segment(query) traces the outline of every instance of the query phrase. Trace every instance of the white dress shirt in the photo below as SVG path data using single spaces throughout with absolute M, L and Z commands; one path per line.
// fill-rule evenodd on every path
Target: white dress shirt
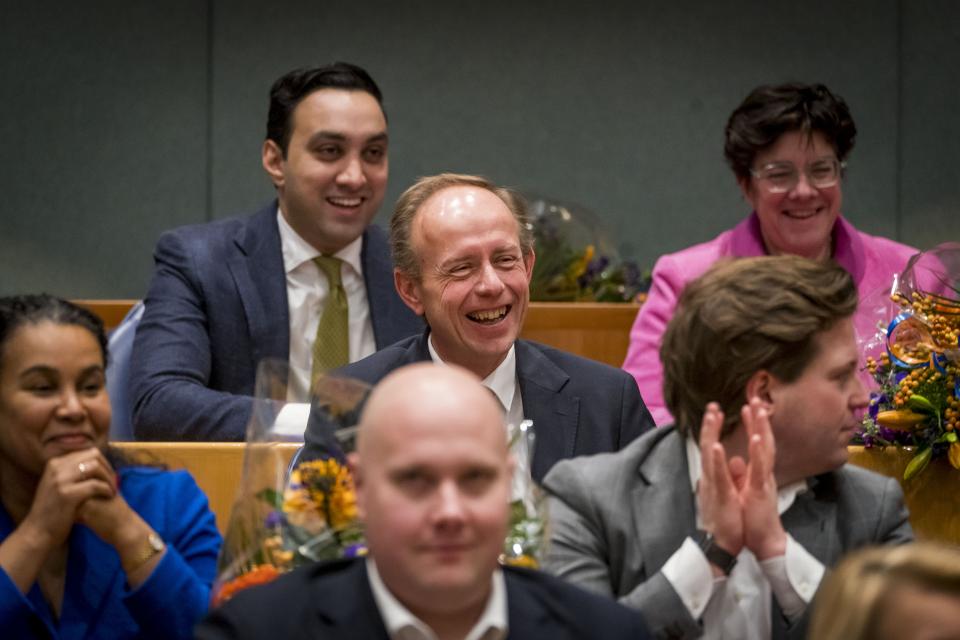
M 391 640 L 437 640 L 436 633 L 406 608 L 389 590 L 379 575 L 374 559 L 368 556 L 366 561 L 369 582 L 377 606 Z M 507 637 L 508 625 L 508 612 L 506 596 L 505 580 L 501 570 L 497 568 L 492 575 L 491 591 L 482 614 L 463 640 L 502 640 Z
M 481 383 L 493 392 L 500 402 L 505 414 L 504 419 L 507 424 L 519 425 L 523 418 L 523 407 L 518 378 L 516 374 L 516 360 L 515 345 L 512 345 L 504 359 L 497 368 L 486 377 Z M 433 362 L 439 364 L 446 364 L 439 355 L 434 347 L 431 334 L 428 340 L 428 350 Z M 535 430 L 537 425 L 533 425 Z
M 292 229 L 278 208 L 277 217 L 286 281 L 290 326 L 288 402 L 308 402 L 312 363 L 312 349 L 323 308 L 330 288 L 327 279 L 313 261 L 320 253 Z M 362 235 L 334 255 L 343 261 L 341 269 L 342 284 L 347 295 L 348 307 L 349 359 L 353 363 L 375 352 L 376 348 L 361 259 Z
M 786 616 L 792 620 L 802 614 L 812 599 L 824 574 L 824 566 L 788 534 L 785 554 L 759 562 L 746 547 L 737 556 L 737 563 L 729 577 L 714 578 L 709 562 L 695 541 L 688 537 L 662 568 L 662 572 L 673 587 L 694 619 L 702 619 L 705 639 L 765 640 L 771 637 L 771 593 L 775 596 Z M 697 528 L 703 528 L 695 490 L 702 474 L 700 450 L 693 438 L 685 438 L 690 481 L 696 506 Z M 778 492 L 778 513 L 782 515 L 793 503 L 797 496 L 808 489 L 805 480 L 780 488 Z

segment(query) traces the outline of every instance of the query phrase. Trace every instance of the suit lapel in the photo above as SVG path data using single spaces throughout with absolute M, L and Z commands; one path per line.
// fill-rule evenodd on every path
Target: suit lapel
M 795 540 L 822 563 L 830 567 L 840 556 L 840 542 L 836 522 L 836 501 L 833 495 L 833 479 L 830 473 L 810 479 L 810 489 L 798 495 L 794 503 L 781 517 L 784 528 Z
M 235 282 L 243 306 L 250 335 L 253 362 L 258 363 L 264 358 L 271 357 L 289 360 L 289 313 L 286 291 L 286 281 L 279 232 L 276 221 L 276 202 L 251 217 L 234 238 L 235 252 L 228 259 L 228 266 Z
M 804 548 L 827 567 L 832 566 L 840 558 L 840 542 L 836 524 L 836 501 L 833 495 L 833 480 L 830 474 L 809 479 L 809 489 L 798 495 L 788 510 L 782 514 L 781 521 L 786 531 Z M 771 598 L 771 636 L 776 640 L 803 636 L 806 628 L 804 624 L 796 624 L 789 626 L 781 608 L 775 598 Z
M 392 275 L 393 267 L 388 257 L 389 251 L 379 229 L 369 227 L 364 231 L 361 253 L 361 260 L 376 348 L 381 349 L 399 339 L 391 329 L 391 325 L 396 322 L 391 303 L 396 297 L 393 277 L 386 277 L 386 273 Z
M 508 570 L 504 570 L 506 588 L 508 638 L 524 639 L 550 637 L 567 637 L 563 628 L 556 629 L 558 622 L 539 599 L 532 596 L 519 580 L 513 580 Z
M 696 524 L 695 506 L 689 475 L 684 439 L 672 426 L 659 429 L 665 433 L 658 439 L 651 441 L 647 454 L 640 459 L 638 467 L 639 482 L 635 483 L 631 496 L 631 505 L 643 505 L 643 509 L 631 508 L 637 533 L 636 541 L 639 546 L 647 579 L 660 569 L 676 550 L 679 542 L 694 531 Z
M 532 473 L 535 478 L 541 478 L 547 473 L 549 461 L 574 457 L 579 423 L 580 397 L 562 391 L 569 379 L 568 375 L 529 343 L 522 339 L 515 342 L 517 367 L 524 417 L 533 421 L 536 437 L 536 442 Z
M 346 637 L 363 638 L 373 640 L 389 640 L 385 626 L 374 599 L 367 575 L 366 564 L 363 559 L 358 559 L 337 579 L 342 583 L 342 587 L 335 590 L 324 589 L 323 596 L 319 595 L 312 600 L 316 603 L 319 626 L 310 636 L 315 638 Z M 324 633 L 324 629 L 334 629 L 331 634 Z M 337 595 L 333 598 L 328 597 L 331 592 Z

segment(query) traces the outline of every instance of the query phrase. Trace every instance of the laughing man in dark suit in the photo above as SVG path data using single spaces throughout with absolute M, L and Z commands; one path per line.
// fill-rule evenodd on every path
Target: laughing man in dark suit
M 460 368 L 421 363 L 402 368 L 384 379 L 368 400 L 360 424 L 357 453 L 350 462 L 355 475 L 359 513 L 364 522 L 369 557 L 301 568 L 267 585 L 240 592 L 199 626 L 195 636 L 201 640 L 276 638 L 463 640 L 545 639 L 568 640 L 596 638 L 642 640 L 648 637 L 640 615 L 608 599 L 585 592 L 540 572 L 497 566 L 507 530 L 513 461 L 508 453 L 500 406 L 472 375 Z
M 262 165 L 277 190 L 278 199 L 251 216 L 180 228 L 163 234 L 155 250 L 156 267 L 132 353 L 133 421 L 137 438 L 155 440 L 242 440 L 252 407 L 256 369 L 262 358 L 275 358 L 290 364 L 289 400 L 303 402 L 308 399 L 317 327 L 331 289 L 327 275 L 313 262 L 320 255 L 336 258 L 347 303 L 348 346 L 341 339 L 342 364 L 362 358 L 380 348 L 421 330 L 422 324 L 396 296 L 385 233 L 370 223 L 382 201 L 388 177 L 388 133 L 380 89 L 363 69 L 344 62 L 295 72 L 280 77 L 271 88 L 267 135 L 262 150 Z
M 374 384 L 398 367 L 415 362 L 432 361 L 458 365 L 475 373 L 498 398 L 508 422 L 532 419 L 537 436 L 532 471 L 538 481 L 558 459 L 619 449 L 654 425 L 631 376 L 601 363 L 518 338 L 529 301 L 529 287 L 535 256 L 526 206 L 518 196 L 477 176 L 444 174 L 420 179 L 400 197 L 391 220 L 391 246 L 395 263 L 395 286 L 406 306 L 425 318 L 429 328 L 423 334 L 402 340 L 365 359 L 338 370 L 337 374 Z M 323 452 L 328 430 L 315 410 L 307 427 L 305 456 L 312 457 Z

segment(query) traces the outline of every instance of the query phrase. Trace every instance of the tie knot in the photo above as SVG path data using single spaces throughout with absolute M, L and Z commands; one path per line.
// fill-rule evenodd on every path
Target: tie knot
M 324 273 L 327 278 L 331 288 L 337 287 L 341 286 L 341 267 L 342 261 L 337 257 L 320 255 L 314 258 L 313 260 L 320 270 Z

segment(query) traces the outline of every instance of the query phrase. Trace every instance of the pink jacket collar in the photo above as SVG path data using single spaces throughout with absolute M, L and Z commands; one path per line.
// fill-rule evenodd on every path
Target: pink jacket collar
M 864 275 L 865 267 L 865 260 L 863 243 L 858 233 L 841 215 L 837 219 L 833 232 L 833 259 L 851 274 L 855 282 L 859 283 Z M 730 241 L 731 254 L 740 257 L 751 257 L 768 255 L 761 235 L 759 220 L 755 212 L 736 225 L 732 230 Z

